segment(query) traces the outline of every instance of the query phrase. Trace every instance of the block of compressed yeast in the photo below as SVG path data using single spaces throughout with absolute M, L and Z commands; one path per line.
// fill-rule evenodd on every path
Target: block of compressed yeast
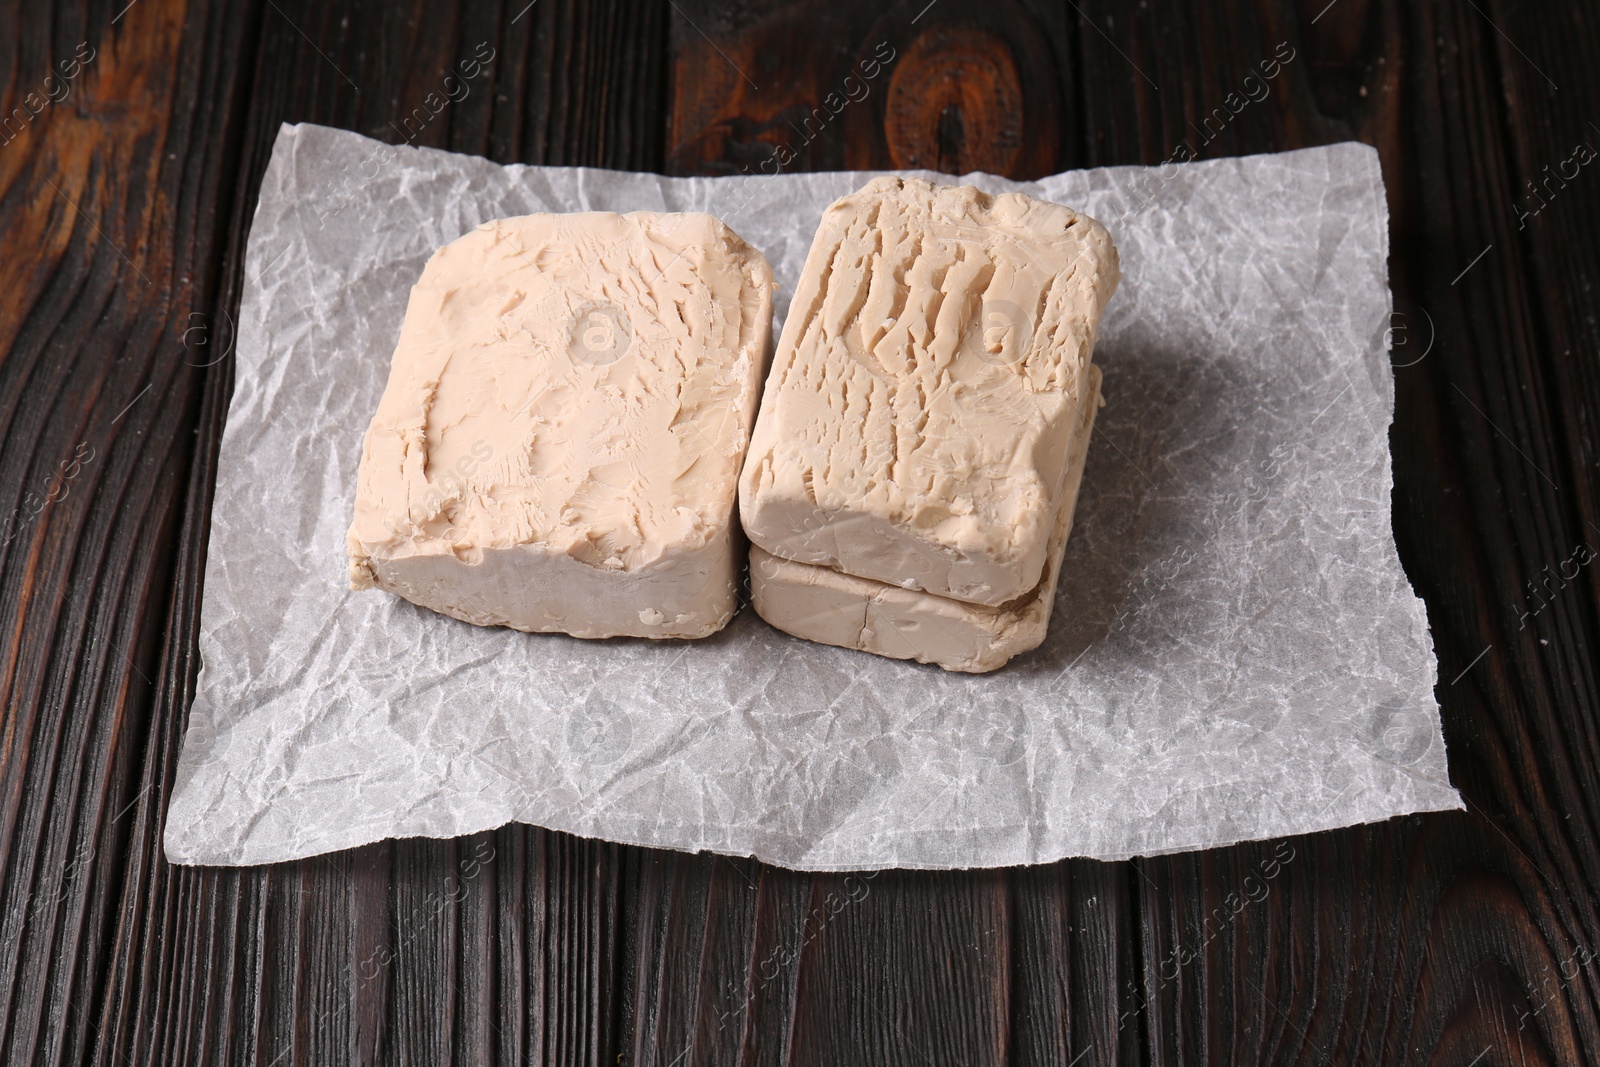
M 733 519 L 737 479 L 753 422 L 769 346 L 773 280 L 766 258 L 709 215 L 635 212 L 524 216 L 489 222 L 435 252 L 413 288 L 384 392 L 365 438 L 348 547 L 350 584 L 355 589 L 377 587 L 466 622 L 587 637 L 697 638 L 718 631 L 734 613 L 743 543 Z
M 922 179 L 885 177 L 833 203 L 824 213 L 778 344 L 740 484 L 741 517 L 750 541 L 775 556 L 977 604 L 1005 606 L 1040 583 L 1065 478 L 1071 429 L 1084 397 L 1101 314 L 1120 278 L 1116 251 L 1103 225 L 1074 210 L 1016 194 L 991 197 L 972 187 L 935 185 Z
M 849 575 L 828 568 L 782 559 L 752 545 L 750 569 L 753 604 L 759 614 L 777 628 L 813 641 L 942 666 L 948 670 L 981 673 L 999 668 L 1014 656 L 1037 647 L 1045 638 L 1059 582 L 1063 557 L 1072 522 L 1099 397 L 1100 369 L 1092 367 L 1085 401 L 1078 407 L 1067 453 L 1067 474 L 1050 534 L 1042 577 L 1034 588 L 1009 603 L 995 607 L 968 603 Z

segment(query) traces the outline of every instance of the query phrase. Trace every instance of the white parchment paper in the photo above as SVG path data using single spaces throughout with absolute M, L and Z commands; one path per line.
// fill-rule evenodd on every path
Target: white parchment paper
M 164 833 L 174 863 L 251 864 L 291 859 L 397 836 L 454 836 L 519 821 L 627 843 L 748 855 L 793 868 L 972 867 L 1159 853 L 1311 831 L 1461 805 L 1449 783 L 1434 691 L 1437 669 L 1425 612 L 1399 565 L 1390 525 L 1387 215 L 1376 152 L 1358 144 L 1193 164 L 1071 172 L 1024 185 L 981 174 L 962 179 L 996 192 L 1015 189 L 1088 211 L 1111 228 L 1125 272 L 1097 349 L 1108 404 L 1099 415 L 1049 640 L 997 673 L 975 677 L 805 642 L 773 630 L 747 609 L 716 637 L 698 642 L 590 641 L 468 626 L 382 593 L 346 589 L 345 543 L 363 434 L 381 393 L 411 285 L 432 251 L 487 219 L 544 211 L 702 210 L 718 215 L 768 256 L 779 280 L 777 333 L 822 208 L 866 179 L 850 172 L 690 180 L 572 168 L 511 166 L 304 125 L 280 131 L 249 239 L 233 399 L 222 443 L 203 600 L 200 676 Z

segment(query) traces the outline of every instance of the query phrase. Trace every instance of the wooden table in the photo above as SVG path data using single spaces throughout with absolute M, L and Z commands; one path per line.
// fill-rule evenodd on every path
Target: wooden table
M 0 1064 L 408 1063 L 703 1064 L 1579 1063 L 1600 1058 L 1600 686 L 1600 500 L 1600 164 L 1600 14 L 1593 5 L 1511 0 L 1149 0 L 858 2 L 549 0 L 469 3 L 150 0 L 9 4 L 0 15 L 5 124 L 0 134 L 0 535 Z M 848 887 L 857 899 L 834 916 L 822 905 L 845 881 L 723 859 L 620 847 L 519 826 L 458 841 L 404 841 L 258 870 L 173 868 L 161 858 L 160 829 L 192 689 L 211 488 L 233 369 L 228 353 L 255 193 L 280 122 L 311 121 L 506 160 L 716 174 L 754 169 L 784 144 L 792 169 L 918 166 L 1030 176 L 1081 166 L 1232 155 L 1359 139 L 1380 149 L 1393 215 L 1395 528 L 1402 559 L 1432 619 L 1451 772 L 1469 811 L 1160 859 L 937 874 L 887 871 Z M 1269 888 L 1239 906 L 1253 873 Z M 433 115 L 429 93 L 459 97 Z M 466 81 L 461 63 L 495 57 Z

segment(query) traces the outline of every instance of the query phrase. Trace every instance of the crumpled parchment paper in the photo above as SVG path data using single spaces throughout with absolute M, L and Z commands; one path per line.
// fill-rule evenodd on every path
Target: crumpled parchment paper
M 1050 635 L 1043 647 L 991 675 L 970 676 L 805 642 L 771 629 L 747 608 L 717 637 L 696 642 L 590 641 L 468 626 L 382 593 L 346 589 L 345 543 L 363 434 L 383 387 L 411 286 L 431 252 L 485 220 L 542 211 L 702 210 L 718 215 L 769 257 L 779 282 L 777 333 L 822 208 L 867 179 L 851 172 L 687 180 L 589 169 L 513 166 L 301 124 L 281 129 L 253 220 L 236 352 L 236 384 L 221 449 L 203 603 L 200 676 L 164 833 L 174 863 L 253 864 L 291 859 L 395 837 L 464 835 L 515 820 L 626 843 L 743 854 L 797 869 L 956 868 L 1165 853 L 1461 807 L 1449 780 L 1434 694 L 1437 666 L 1424 609 L 1399 565 L 1390 525 L 1387 213 L 1376 152 L 1357 144 L 1183 165 L 1079 171 L 1021 184 L 979 174 L 963 179 L 995 192 L 1016 189 L 1087 211 L 1111 228 L 1125 272 L 1097 349 L 1105 390 Z

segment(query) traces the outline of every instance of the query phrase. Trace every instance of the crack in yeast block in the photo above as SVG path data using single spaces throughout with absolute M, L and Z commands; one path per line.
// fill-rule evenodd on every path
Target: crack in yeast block
M 947 670 L 980 673 L 998 669 L 1013 657 L 1041 645 L 1048 630 L 1097 407 L 1101 405 L 1099 368 L 1091 366 L 1087 401 L 1079 407 L 1068 451 L 1068 472 L 1048 544 L 1044 575 L 1034 589 L 1006 605 L 995 607 L 972 604 L 846 574 L 828 568 L 782 559 L 752 545 L 750 555 L 752 602 L 759 614 L 779 629 L 806 639 L 901 659 L 937 664 Z
M 413 288 L 385 390 L 365 439 L 348 547 L 352 589 L 378 587 L 466 622 L 586 637 L 696 638 L 720 630 L 734 613 L 741 543 L 733 519 L 737 479 L 753 422 L 770 338 L 772 273 L 764 257 L 710 215 L 637 212 L 533 215 L 488 222 L 435 252 Z

